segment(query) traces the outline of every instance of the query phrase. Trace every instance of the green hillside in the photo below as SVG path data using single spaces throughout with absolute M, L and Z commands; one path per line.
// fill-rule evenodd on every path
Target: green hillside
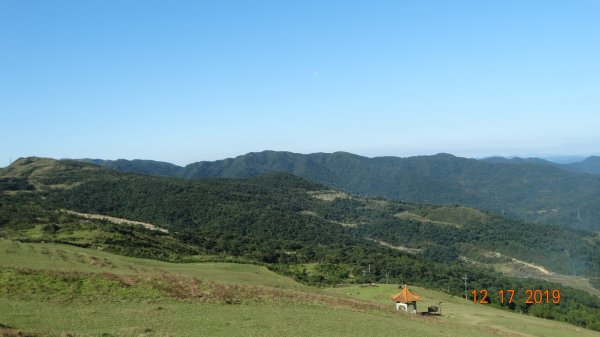
M 479 331 L 484 335 L 491 333 L 500 336 L 506 335 L 511 336 L 540 336 L 549 337 L 572 336 L 582 336 L 597 334 L 577 327 L 552 321 L 498 310 L 487 305 L 475 304 L 471 301 L 466 301 L 462 298 L 448 295 L 437 291 L 411 286 L 410 290 L 424 298 L 418 304 L 418 310 L 426 311 L 428 306 L 437 306 L 442 307 L 443 321 L 458 325 L 471 325 L 474 331 Z M 369 287 L 353 286 L 329 289 L 331 292 L 362 300 L 366 300 L 389 305 L 390 301 L 390 295 L 399 292 L 397 285 L 379 285 L 375 287 Z
M 212 162 L 198 162 L 179 169 L 166 172 L 162 169 L 164 162 L 157 166 L 147 161 L 118 165 L 110 161 L 96 163 L 125 171 L 191 178 L 208 177 L 249 177 L 271 172 L 286 172 L 356 194 L 377 196 L 410 202 L 440 204 L 458 204 L 502 213 L 526 221 L 555 224 L 575 228 L 584 228 L 599 231 L 600 224 L 597 220 L 600 215 L 600 176 L 581 173 L 590 171 L 585 167 L 595 167 L 593 158 L 581 163 L 567 167 L 536 159 L 508 160 L 480 160 L 461 158 L 446 154 L 405 158 L 391 157 L 368 158 L 344 152 L 303 154 L 285 152 L 265 151 Z
M 175 262 L 199 263 L 212 262 L 238 262 L 260 264 L 307 285 L 327 286 L 342 283 L 390 282 L 414 284 L 456 295 L 462 294 L 461 276 L 469 274 L 471 287 L 496 291 L 504 287 L 516 289 L 561 289 L 565 299 L 560 306 L 545 306 L 542 312 L 530 311 L 531 307 L 522 301 L 503 309 L 566 321 L 591 328 L 598 329 L 600 300 L 586 292 L 540 280 L 511 278 L 494 271 L 493 267 L 515 258 L 530 264 L 535 263 L 557 272 L 585 274 L 594 283 L 598 276 L 598 237 L 593 233 L 519 222 L 493 214 L 463 207 L 441 207 L 403 203 L 352 195 L 285 173 L 271 174 L 245 179 L 210 178 L 194 180 L 154 177 L 118 172 L 79 162 L 30 158 L 19 160 L 0 173 L 0 236 L 23 242 L 52 242 L 102 250 L 119 254 Z M 151 284 L 162 281 L 150 279 L 146 286 L 155 294 Z M 84 276 L 73 275 L 74 280 L 85 280 Z M 580 288 L 590 290 L 587 282 Z
M 32 194 L 25 190 L 19 196 L 34 204 L 35 196 L 44 195 L 45 207 L 116 216 L 173 228 L 176 239 L 162 242 L 154 256 L 151 248 L 143 247 L 145 256 L 159 257 L 167 251 L 175 255 L 186 255 L 210 252 L 246 257 L 264 262 L 306 263 L 339 255 L 347 246 L 357 245 L 376 251 L 377 243 L 423 251 L 429 261 L 445 263 L 455 261 L 461 255 L 468 255 L 478 260 L 474 246 L 542 265 L 558 273 L 600 276 L 598 237 L 592 233 L 564 229 L 559 227 L 528 224 L 463 207 L 439 207 L 410 204 L 354 196 L 332 191 L 325 187 L 287 174 L 276 174 L 247 179 L 207 179 L 191 181 L 119 173 L 76 162 L 37 159 L 19 161 L 7 169 L 4 175 L 29 186 L 37 186 L 40 192 Z M 23 214 L 7 214 L 5 222 L 13 221 Z M 119 240 L 130 240 L 126 238 L 110 238 L 118 248 Z M 395 253 L 404 258 L 413 258 L 410 254 Z M 347 274 L 361 274 L 358 270 L 347 270 Z M 64 230 L 56 230 L 59 241 Z M 317 247 L 326 243 L 328 248 Z M 170 242 L 167 250 L 164 242 Z
M 150 160 L 126 160 L 122 159 L 114 160 L 86 159 L 81 159 L 80 161 L 99 165 L 108 168 L 123 171 L 144 174 L 164 176 L 177 176 L 182 167 L 169 163 Z
M 474 304 L 457 297 L 417 287 L 410 287 L 423 297 L 419 310 L 426 310 L 426 306 L 442 302 L 443 316 L 428 318 L 401 315 L 394 311 L 389 296 L 398 291 L 397 285 L 380 285 L 376 287 L 355 286 L 323 289 L 309 288 L 258 266 L 242 264 L 212 263 L 198 263 L 178 264 L 121 256 L 106 252 L 60 244 L 24 243 L 0 239 L 0 325 L 0 334 L 8 336 L 19 331 L 30 336 L 192 336 L 207 335 L 214 336 L 249 335 L 272 336 L 379 336 L 396 334 L 400 331 L 409 331 L 415 337 L 444 336 L 546 336 L 550 337 L 573 336 L 600 336 L 599 333 L 563 323 L 516 314 Z

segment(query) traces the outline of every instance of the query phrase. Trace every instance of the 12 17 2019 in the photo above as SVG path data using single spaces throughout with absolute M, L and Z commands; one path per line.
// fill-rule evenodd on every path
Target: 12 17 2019
M 556 305 L 560 303 L 561 297 L 560 289 L 526 289 L 524 294 L 525 300 L 525 304 L 536 304 L 551 303 Z M 485 289 L 479 289 L 481 290 L 474 289 L 471 293 L 473 302 L 481 304 L 489 304 L 489 292 Z M 500 303 L 505 304 L 514 303 L 516 291 L 513 289 L 501 289 L 496 293 L 499 295 Z

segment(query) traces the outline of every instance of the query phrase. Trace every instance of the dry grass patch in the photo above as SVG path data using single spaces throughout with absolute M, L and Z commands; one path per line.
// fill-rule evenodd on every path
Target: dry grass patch
M 0 323 L 0 337 L 37 337 L 34 335 L 28 334 L 18 330 L 5 326 Z
M 337 199 L 350 199 L 353 197 L 352 196 L 344 192 L 333 190 L 325 190 L 323 191 L 308 191 L 307 193 L 313 197 L 320 200 L 329 201 L 333 201 Z
M 380 311 L 390 311 L 389 306 L 334 295 L 309 293 L 268 287 L 264 286 L 220 283 L 171 273 L 147 273 L 132 275 L 107 272 L 96 273 L 45 271 L 21 268 L 0 270 L 0 287 L 3 291 L 3 296 L 25 300 L 38 299 L 55 302 L 64 303 L 83 301 L 85 303 L 98 300 L 113 302 L 143 302 L 170 299 L 180 301 L 219 304 L 243 304 L 256 302 L 277 303 L 292 303 L 317 305 L 363 312 L 375 310 Z
M 394 214 L 394 217 L 402 220 L 419 222 L 424 224 L 428 224 L 446 226 L 451 226 L 457 228 L 462 228 L 462 225 L 457 224 L 443 221 L 431 220 L 414 213 L 408 212 L 400 212 L 402 213 L 398 213 Z
M 393 245 L 387 242 L 380 240 L 369 238 L 367 238 L 367 240 L 375 242 L 383 246 L 396 250 L 405 252 L 411 254 L 415 255 L 420 253 L 424 250 L 423 249 L 417 248 L 412 248 L 404 246 Z
M 152 224 L 136 221 L 120 218 L 105 215 L 85 213 L 77 212 L 69 210 L 61 209 L 61 213 L 62 212 L 88 219 L 93 219 L 98 220 L 105 221 L 116 224 L 139 225 L 149 230 L 158 231 L 165 233 L 168 233 L 168 230 L 157 226 Z
M 295 303 L 323 305 L 328 307 L 349 309 L 355 311 L 362 311 L 379 310 L 390 311 L 389 307 L 384 305 L 331 295 L 312 294 L 304 292 L 252 285 L 226 284 L 185 277 L 179 275 L 166 273 L 151 279 L 159 285 L 168 297 L 184 300 L 191 300 L 210 303 L 229 304 L 240 304 L 248 302 L 275 302 L 279 301 Z

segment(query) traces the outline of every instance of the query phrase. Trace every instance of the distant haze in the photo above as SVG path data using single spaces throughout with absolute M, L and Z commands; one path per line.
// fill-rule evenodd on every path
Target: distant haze
M 515 158 L 537 158 L 542 159 L 559 164 L 568 164 L 580 162 L 591 156 L 598 155 L 594 153 L 590 153 L 590 155 L 549 155 L 545 154 L 539 155 L 532 154 L 518 155 L 500 155 L 496 154 L 490 155 L 466 155 L 462 156 L 455 153 L 448 153 L 458 157 L 478 159 L 483 159 L 492 157 Z M 174 164 L 179 166 L 183 166 L 200 161 L 212 161 L 238 157 L 247 153 L 241 153 L 225 157 L 216 156 L 209 158 L 201 158 L 185 160 L 172 160 L 160 158 L 143 157 L 133 156 L 129 158 L 104 158 L 87 154 L 76 157 L 66 157 L 32 154 L 29 156 L 45 157 L 57 159 L 67 159 L 90 158 L 108 160 L 115 160 L 120 159 L 133 160 L 137 159 L 148 160 L 152 160 Z M 418 156 L 427 156 L 445 152 L 440 151 L 436 152 L 435 151 L 428 153 L 417 153 L 410 155 L 395 155 L 384 153 L 380 155 L 376 155 L 360 153 L 353 153 L 363 156 L 372 158 L 388 156 L 404 158 Z M 16 156 L 8 158 L 5 162 L 0 161 L 0 167 L 4 167 L 8 166 L 10 160 L 14 161 L 21 157 L 30 157 L 28 156 Z M 330 153 L 323 151 L 310 152 L 315 153 L 319 152 Z M 262 152 L 260 151 L 250 151 L 253 152 Z

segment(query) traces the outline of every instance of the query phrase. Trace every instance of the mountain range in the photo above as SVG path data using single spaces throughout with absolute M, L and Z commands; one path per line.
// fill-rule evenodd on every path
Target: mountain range
M 539 158 L 528 158 L 514 157 L 510 158 L 500 157 L 490 157 L 481 159 L 481 160 L 494 163 L 516 163 L 520 164 L 525 163 L 532 163 L 550 165 L 569 171 L 574 172 L 596 174 L 600 174 L 600 156 L 591 156 L 579 161 L 568 163 L 561 163 L 551 160 Z
M 382 282 L 407 283 L 443 290 L 454 295 L 463 295 L 462 277 L 469 274 L 469 286 L 495 293 L 504 288 L 516 289 L 523 294 L 526 289 L 559 289 L 564 299 L 559 306 L 546 306 L 542 309 L 532 308 L 521 297 L 511 306 L 492 303 L 499 308 L 530 313 L 594 328 L 600 321 L 596 315 L 600 302 L 595 295 L 600 288 L 600 237 L 595 232 L 552 225 L 523 222 L 494 213 L 461 206 L 439 206 L 403 202 L 349 193 L 284 172 L 258 174 L 255 170 L 245 178 L 208 177 L 189 179 L 153 176 L 119 171 L 77 161 L 36 158 L 23 158 L 0 170 L 0 238 L 20 242 L 69 245 L 104 250 L 118 254 L 177 262 L 228 261 L 257 263 L 309 285 Z M 338 153 L 316 155 L 335 162 L 336 157 L 344 164 L 347 156 L 360 163 L 362 157 Z M 451 166 L 456 157 L 441 155 Z M 256 169 L 258 163 L 255 157 L 251 167 Z M 505 167 L 519 166 L 483 163 Z
M 286 172 L 355 194 L 382 197 L 400 201 L 446 205 L 463 205 L 496 212 L 522 220 L 600 231 L 600 173 L 600 157 L 590 157 L 580 162 L 568 164 L 558 164 L 535 158 L 505 158 L 495 157 L 479 160 L 458 157 L 448 154 L 402 158 L 396 157 L 380 157 L 370 158 L 344 152 L 304 154 L 276 151 L 264 151 L 251 153 L 228 159 L 193 163 L 183 167 L 168 163 L 146 160 L 116 160 L 82 159 L 87 162 L 113 169 L 128 172 L 193 179 L 205 177 L 228 177 L 245 178 L 271 172 Z
M 595 233 L 552 225 L 528 223 L 462 206 L 438 206 L 400 202 L 351 194 L 287 173 L 268 173 L 246 178 L 228 178 L 214 177 L 191 179 L 152 176 L 115 171 L 79 161 L 25 158 L 0 171 L 0 210 L 0 228 L 5 223 L 20 228 L 24 225 L 30 227 L 44 219 L 56 219 L 56 210 L 116 217 L 151 224 L 177 233 L 176 241 L 195 245 L 199 250 L 247 257 L 264 262 L 310 262 L 316 258 L 327 259 L 339 248 L 357 246 L 372 250 L 374 246 L 407 253 L 411 256 L 420 256 L 436 263 L 457 263 L 461 255 L 473 261 L 506 262 L 507 257 L 529 261 L 563 274 L 584 274 L 595 278 L 600 277 L 598 238 Z M 486 256 L 497 251 L 503 258 Z M 50 226 L 60 220 L 48 220 Z M 140 243 L 141 248 L 149 243 Z

